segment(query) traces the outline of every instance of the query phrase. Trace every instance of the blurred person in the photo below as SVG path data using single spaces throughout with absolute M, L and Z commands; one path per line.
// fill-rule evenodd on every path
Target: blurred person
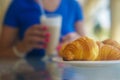
M 5 16 L 3 25 L 2 30 L 2 34 L 0 38 L 0 57 L 17 57 L 13 51 L 13 46 L 16 47 L 19 52 L 25 54 L 30 54 L 34 55 L 37 54 L 44 57 L 43 48 L 45 48 L 48 42 L 47 41 L 49 39 L 50 35 L 47 29 L 47 28 L 48 27 L 43 24 L 41 24 L 40 19 L 39 19 L 42 14 L 37 0 L 13 0 L 10 5 L 7 11 Z M 47 14 L 60 14 L 63 18 L 61 34 L 61 42 L 65 42 L 80 36 L 82 36 L 84 35 L 83 24 L 83 16 L 82 9 L 76 1 L 72 0 L 43 0 L 43 3 L 46 15 Z M 36 44 L 40 42 L 46 43 L 44 44 Z
M 48 43 L 50 38 L 50 34 L 48 30 L 48 26 L 41 24 L 40 17 L 42 14 L 41 9 L 39 5 L 38 0 L 13 0 L 10 5 L 5 15 L 2 29 L 2 33 L 0 37 L 0 58 L 19 58 L 23 57 L 27 58 L 42 59 L 45 55 L 45 49 Z M 74 0 L 42 0 L 44 5 L 43 7 L 45 11 L 46 14 L 59 14 L 63 17 L 62 24 L 61 35 L 60 40 L 61 38 L 60 43 L 63 43 L 71 41 L 81 36 L 83 36 L 85 35 L 83 27 L 83 16 L 82 7 Z M 37 44 L 39 43 L 45 43 L 43 44 Z

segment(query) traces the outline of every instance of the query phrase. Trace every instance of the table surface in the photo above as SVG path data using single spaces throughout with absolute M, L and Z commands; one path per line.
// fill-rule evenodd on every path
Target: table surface
M 51 79 L 50 73 L 47 71 L 45 66 L 44 65 L 44 61 L 43 63 L 40 61 L 34 61 L 34 59 L 30 60 L 19 59 L 11 60 L 2 59 L 1 61 L 0 59 L 0 80 L 53 80 L 53 79 L 52 77 Z M 65 80 L 120 80 L 120 65 L 115 65 L 114 67 L 100 68 L 78 68 L 71 66 L 64 67 L 64 76 L 67 77 L 69 77 L 65 75 L 72 73 L 71 77 L 72 76 L 74 76 L 74 78 L 68 79 Z M 52 63 L 47 65 L 49 65 L 49 67 L 53 67 L 53 68 L 48 69 L 52 71 L 50 72 L 55 74 L 52 75 L 57 78 L 55 79 L 54 77 L 54 80 L 61 80 L 61 76 L 58 76 L 57 72 L 56 74 L 58 68 L 56 68 L 54 67 L 55 65 L 57 63 Z M 52 64 L 52 66 L 50 65 Z M 41 66 L 42 64 L 42 68 Z M 69 76 L 70 78 L 70 75 Z
M 21 59 L 16 59 L 10 60 L 6 59 L 2 59 L 1 61 L 0 59 L 0 80 L 53 80 L 47 67 L 46 66 L 45 62 L 40 60 L 41 61 L 37 60 L 37 61 L 33 59 L 29 60 Z

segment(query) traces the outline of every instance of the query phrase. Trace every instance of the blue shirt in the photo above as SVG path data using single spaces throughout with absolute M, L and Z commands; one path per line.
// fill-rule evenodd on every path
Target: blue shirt
M 31 26 L 35 24 L 39 24 L 40 22 L 40 17 L 42 13 L 41 14 L 40 6 L 33 0 L 13 0 L 9 7 L 7 11 L 4 19 L 4 23 L 2 24 L 10 26 L 12 28 L 18 28 L 19 30 L 19 31 L 18 35 L 21 40 L 22 40 L 27 29 Z M 74 32 L 75 31 L 74 24 L 78 21 L 82 21 L 83 19 L 83 15 L 81 6 L 74 0 L 61 0 L 61 2 L 57 9 L 53 12 L 50 12 L 46 10 L 45 11 L 46 14 L 59 14 L 63 17 L 61 33 L 61 36 L 63 36 L 71 32 Z M 38 56 L 43 57 L 45 52 L 44 50 L 40 50 L 34 49 L 33 51 L 29 52 L 31 54 L 27 54 L 33 56 Z

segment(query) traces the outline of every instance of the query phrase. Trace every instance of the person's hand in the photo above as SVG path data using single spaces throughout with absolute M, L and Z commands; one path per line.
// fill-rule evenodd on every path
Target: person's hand
M 75 40 L 79 38 L 80 36 L 78 33 L 74 32 L 72 33 L 70 33 L 63 37 L 62 40 L 63 43 L 68 43 Z
M 47 44 L 49 41 L 50 33 L 48 32 L 48 28 L 46 26 L 40 25 L 33 25 L 33 26 L 29 28 L 26 32 L 24 36 L 24 38 L 22 42 L 22 43 L 27 50 L 31 50 L 35 48 L 39 49 L 44 48 L 46 48 Z

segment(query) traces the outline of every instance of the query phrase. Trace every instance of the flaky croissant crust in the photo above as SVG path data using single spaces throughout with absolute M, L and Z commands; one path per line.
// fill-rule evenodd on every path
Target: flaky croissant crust
M 98 46 L 95 41 L 87 37 L 82 37 L 66 45 L 64 49 L 63 48 L 61 52 L 63 53 L 61 54 L 64 59 L 67 60 L 95 60 L 97 58 L 99 50 Z
M 93 61 L 97 60 L 95 61 L 110 60 L 120 60 L 120 44 L 117 42 L 111 39 L 109 39 L 102 41 L 97 41 L 97 42 L 92 39 L 89 38 L 84 36 L 85 37 L 82 37 L 70 43 L 63 46 L 60 51 L 60 55 L 64 60 L 71 61 L 77 61 L 82 60 Z

